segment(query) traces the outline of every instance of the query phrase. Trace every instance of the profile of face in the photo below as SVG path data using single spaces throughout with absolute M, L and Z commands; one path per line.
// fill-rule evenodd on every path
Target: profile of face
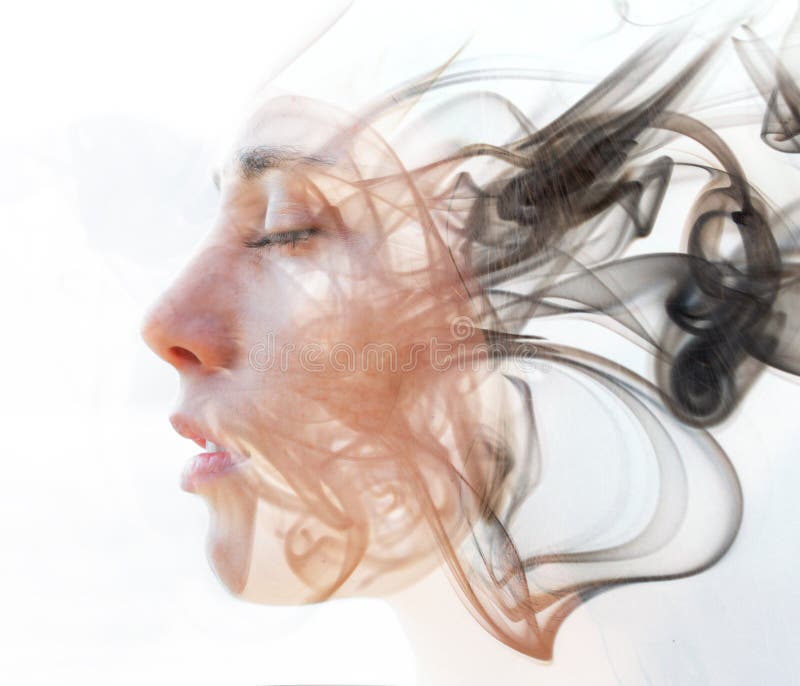
M 184 270 L 150 310 L 142 327 L 146 344 L 179 372 L 181 395 L 171 421 L 177 432 L 206 448 L 185 469 L 182 487 L 205 498 L 211 513 L 208 554 L 218 577 L 232 592 L 248 600 L 270 604 L 314 602 L 334 596 L 381 594 L 412 583 L 440 563 L 439 539 L 456 540 L 465 533 L 464 502 L 492 497 L 488 451 L 480 448 L 481 432 L 498 412 L 492 372 L 456 364 L 457 346 L 471 345 L 476 334 L 469 324 L 475 316 L 467 265 L 460 262 L 456 233 L 443 230 L 443 212 L 417 194 L 427 182 L 427 198 L 435 197 L 441 178 L 408 182 L 393 151 L 374 130 L 334 108 L 306 98 L 283 96 L 270 100 L 255 113 L 218 170 L 219 212 L 207 237 Z
M 532 658 L 551 659 L 557 628 L 585 600 L 624 583 L 680 578 L 705 570 L 726 554 L 743 516 L 741 488 L 730 460 L 705 428 L 727 416 L 764 362 L 787 368 L 780 344 L 756 345 L 783 315 L 770 322 L 782 279 L 749 282 L 750 274 L 778 274 L 783 267 L 762 203 L 721 141 L 704 135 L 695 139 L 727 164 L 726 187 L 713 177 L 691 211 L 689 253 L 628 253 L 651 233 L 674 166 L 669 156 L 650 160 L 647 133 L 667 124 L 659 117 L 708 56 L 703 51 L 653 99 L 627 86 L 628 70 L 614 72 L 577 106 L 542 129 L 501 97 L 440 95 L 403 123 L 405 116 L 437 79 L 426 77 L 398 90 L 358 118 L 307 97 L 281 96 L 270 99 L 252 115 L 218 167 L 219 211 L 209 233 L 186 268 L 151 309 L 142 327 L 146 343 L 179 372 L 181 395 L 171 421 L 177 432 L 206 448 L 184 471 L 183 488 L 206 499 L 210 512 L 209 561 L 224 585 L 240 598 L 268 604 L 298 604 L 354 595 L 384 595 L 411 585 L 441 565 L 474 618 L 494 637 Z M 655 383 L 609 358 L 531 333 L 544 317 L 594 316 L 653 356 Z M 723 216 L 744 228 L 735 281 L 718 268 L 710 235 L 719 237 Z M 672 49 L 656 41 L 631 59 L 639 74 L 648 73 L 654 56 Z M 512 366 L 531 357 L 547 365 L 547 379 Z M 678 117 L 669 124 L 690 137 L 703 130 Z M 442 78 L 448 87 L 480 77 L 480 72 Z M 633 93 L 619 113 L 618 90 Z

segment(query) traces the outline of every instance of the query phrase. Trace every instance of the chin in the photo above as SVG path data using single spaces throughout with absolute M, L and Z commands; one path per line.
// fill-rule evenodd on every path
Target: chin
M 229 488 L 218 487 L 201 494 L 208 501 L 210 518 L 206 547 L 209 563 L 220 583 L 232 594 L 242 601 L 265 605 L 301 605 L 322 601 L 319 592 L 304 584 L 289 566 L 284 538 L 275 534 L 286 515 L 263 501 L 253 497 L 248 493 Z
M 196 491 L 207 502 L 209 514 L 209 527 L 206 539 L 206 554 L 212 569 L 223 586 L 235 595 L 240 595 L 246 587 L 252 558 L 257 503 L 253 496 L 247 492 L 243 486 L 228 480 L 224 487 L 217 484 Z
M 209 505 L 209 527 L 206 544 L 208 560 L 220 583 L 238 599 L 257 604 L 279 606 L 312 604 L 335 598 L 360 597 L 383 597 L 409 587 L 428 574 L 442 562 L 437 546 L 432 545 L 427 529 L 415 530 L 405 541 L 406 552 L 396 557 L 393 565 L 385 551 L 363 551 L 363 556 L 344 580 L 340 578 L 348 553 L 348 544 L 310 515 L 287 510 L 253 493 L 243 480 L 227 478 L 197 492 Z M 292 532 L 296 535 L 290 542 L 287 538 Z M 303 550 L 314 554 L 303 555 Z

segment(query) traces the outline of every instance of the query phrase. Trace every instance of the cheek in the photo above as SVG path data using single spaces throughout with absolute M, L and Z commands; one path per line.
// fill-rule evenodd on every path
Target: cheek
M 446 292 L 431 279 L 431 262 L 439 246 L 424 243 L 421 229 L 410 227 L 406 233 L 397 232 L 381 244 L 323 242 L 300 256 L 275 253 L 255 254 L 242 281 L 247 291 L 243 313 L 246 346 L 245 387 L 250 390 L 253 418 L 274 441 L 277 435 L 312 444 L 322 450 L 380 432 L 396 409 L 398 394 L 418 369 L 414 361 L 425 357 L 418 351 L 435 337 L 444 339 L 448 333 L 439 329 L 452 318 L 456 289 L 450 283 Z
M 246 341 L 241 386 L 247 388 L 254 421 L 266 430 L 278 428 L 281 435 L 313 443 L 321 450 L 357 432 L 373 431 L 385 421 L 395 400 L 400 382 L 398 355 L 404 344 L 395 338 L 391 324 L 398 311 L 379 296 L 375 279 L 364 278 L 364 269 L 356 276 L 344 267 L 332 272 L 307 259 L 286 260 L 271 263 L 249 282 L 246 306 L 242 308 Z

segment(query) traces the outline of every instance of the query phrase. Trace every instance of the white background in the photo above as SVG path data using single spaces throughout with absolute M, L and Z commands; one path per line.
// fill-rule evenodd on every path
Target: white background
M 325 26 L 346 3 L 295 1 L 159 3 L 58 2 L 5 4 L 0 29 L 0 202 L 2 314 L 0 415 L 5 449 L 0 472 L 0 679 L 5 683 L 131 684 L 414 683 L 413 654 L 389 608 L 375 600 L 340 601 L 313 608 L 265 608 L 239 603 L 218 586 L 203 557 L 206 516 L 202 502 L 177 489 L 178 474 L 191 449 L 166 423 L 178 380 L 138 339 L 138 325 L 147 304 L 164 286 L 211 221 L 215 200 L 209 172 L 218 142 L 269 77 Z M 608 684 L 791 684 L 800 666 L 793 652 L 800 599 L 793 580 L 799 571 L 798 539 L 797 390 L 786 380 L 771 376 L 755 388 L 733 450 L 748 498 L 745 523 L 735 548 L 718 569 L 681 585 L 607 593 L 591 605 L 602 646 L 596 673 L 616 675 Z M 602 76 L 650 33 L 627 26 L 612 43 L 596 41 L 619 27 L 620 17 L 611 1 L 426 3 L 357 2 L 328 39 L 282 77 L 284 86 L 356 102 L 444 61 L 480 26 L 473 38 L 474 54 L 509 53 L 532 55 L 551 65 L 568 61 L 590 76 Z M 701 3 L 631 3 L 631 17 L 641 23 L 664 22 Z M 542 668 L 541 683 L 556 683 L 559 664 Z

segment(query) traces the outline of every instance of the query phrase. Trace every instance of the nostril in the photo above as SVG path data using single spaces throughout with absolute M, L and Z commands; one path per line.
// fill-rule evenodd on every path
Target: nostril
M 200 359 L 188 349 L 178 346 L 174 346 L 169 349 L 169 353 L 177 364 L 182 364 L 189 365 L 200 364 Z

